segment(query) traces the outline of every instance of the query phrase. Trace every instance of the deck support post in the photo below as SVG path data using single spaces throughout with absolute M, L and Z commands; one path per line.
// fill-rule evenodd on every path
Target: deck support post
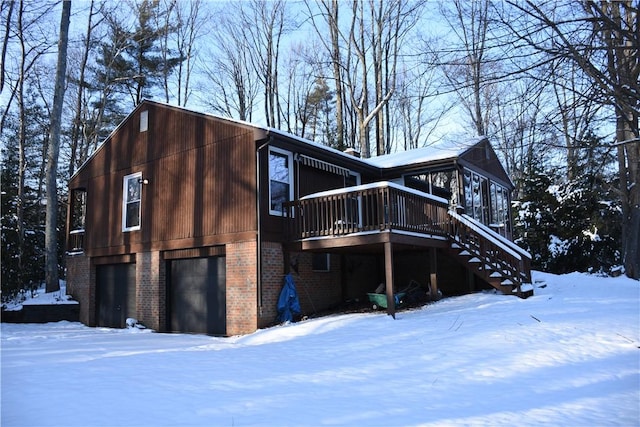
M 393 255 L 392 246 L 391 242 L 384 242 L 385 264 L 385 274 L 387 305 L 387 314 L 390 315 L 395 319 L 395 299 L 394 295 L 393 266 Z
M 430 289 L 430 294 L 431 300 L 437 300 L 438 298 L 437 270 L 437 248 L 431 248 L 429 252 L 430 254 L 430 279 L 429 283 Z

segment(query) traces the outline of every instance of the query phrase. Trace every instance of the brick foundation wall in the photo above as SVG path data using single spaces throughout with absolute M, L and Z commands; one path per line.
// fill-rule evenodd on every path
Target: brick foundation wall
M 281 244 L 272 242 L 263 242 L 262 245 L 262 308 L 261 315 L 259 319 L 259 327 L 263 328 L 275 324 L 277 315 L 277 301 L 284 282 L 284 256 Z
M 160 252 L 156 251 L 150 252 L 142 252 L 136 254 L 136 312 L 137 320 L 149 328 L 159 331 L 164 331 L 166 328 L 166 264 Z
M 375 291 L 379 284 L 385 282 L 384 259 L 383 255 L 369 254 L 350 254 L 345 256 L 344 267 L 344 279 L 346 284 L 345 295 L 345 299 L 350 299 L 367 300 L 367 293 Z
M 82 254 L 67 255 L 66 262 L 66 266 L 67 294 L 72 296 L 73 299 L 79 302 L 80 306 L 79 315 L 79 320 L 84 324 L 90 326 L 95 326 L 96 322 L 96 291 L 95 268 L 92 264 L 90 258 Z
M 277 314 L 277 301 L 284 282 L 284 255 L 281 243 L 262 242 L 262 306 L 260 311 L 257 293 L 256 241 L 226 244 L 226 307 L 227 335 L 238 335 L 251 333 L 258 329 L 276 324 Z M 145 252 L 136 254 L 136 318 L 148 327 L 160 331 L 166 330 L 166 263 L 160 252 Z M 289 258 L 298 262 L 298 273 L 292 272 L 297 289 L 303 314 L 311 315 L 342 302 L 341 271 L 339 255 L 331 255 L 329 272 L 312 272 L 312 253 L 292 253 Z M 79 254 L 67 257 L 67 292 L 80 303 L 80 322 L 90 326 L 96 326 L 96 284 L 95 267 L 87 256 Z
M 327 272 L 318 272 L 312 270 L 312 264 L 313 254 L 307 252 L 303 253 L 291 253 L 291 259 L 294 260 L 297 256 L 298 268 L 298 274 L 292 271 L 303 315 L 313 315 L 319 312 L 335 306 L 343 302 L 343 296 L 341 280 L 341 264 L 339 255 L 330 255 L 330 270 Z
M 302 315 L 313 315 L 321 311 L 337 305 L 343 301 L 343 295 L 341 281 L 341 264 L 339 255 L 330 255 L 330 272 L 317 272 L 312 270 L 313 253 L 291 253 L 289 256 L 290 262 L 297 263 L 298 271 L 290 270 L 293 276 L 301 307 Z M 285 270 L 283 249 L 279 243 L 263 242 L 262 251 L 262 315 L 259 320 L 259 327 L 265 327 L 277 323 L 277 303 L 284 281 Z
M 240 335 L 254 332 L 258 327 L 257 320 L 258 316 L 257 309 L 257 267 L 256 263 L 257 251 L 256 241 L 248 241 L 244 242 L 226 244 L 226 313 L 227 335 Z

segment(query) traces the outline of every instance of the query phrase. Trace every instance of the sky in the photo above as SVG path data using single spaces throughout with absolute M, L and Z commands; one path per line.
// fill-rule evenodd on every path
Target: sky
M 380 311 L 327 316 L 261 330 L 252 334 L 225 338 L 196 335 L 155 333 L 150 330 L 93 328 L 70 322 L 1 325 L 1 426 L 456 426 L 460 425 L 523 426 L 637 426 L 640 420 L 640 282 L 624 277 L 606 278 L 577 273 L 558 276 L 534 271 L 535 295 L 525 300 L 489 292 L 446 298 L 418 309 L 397 312 L 396 320 Z

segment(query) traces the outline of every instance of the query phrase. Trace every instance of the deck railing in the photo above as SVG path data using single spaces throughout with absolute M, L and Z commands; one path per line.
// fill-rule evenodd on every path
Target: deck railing
M 77 229 L 69 231 L 67 246 L 67 252 L 83 252 L 84 248 L 84 239 L 85 229 Z
M 487 227 L 468 217 L 451 212 L 450 217 L 450 237 L 463 248 L 470 252 L 470 254 L 478 258 L 478 267 L 480 271 L 486 271 L 488 275 L 492 272 L 509 278 L 519 288 L 522 283 L 531 283 L 531 256 L 525 251 Z
M 449 239 L 452 250 L 458 249 L 460 256 L 464 251 L 469 260 L 465 265 L 493 285 L 498 281 L 498 288 L 514 286 L 519 294 L 523 283 L 531 283 L 531 256 L 525 251 L 487 227 L 472 219 L 448 210 L 448 200 L 386 182 L 372 184 L 313 194 L 285 204 L 285 213 L 291 219 L 287 223 L 290 241 L 314 238 L 336 237 L 361 233 L 387 231 L 409 232 L 421 234 L 425 237 L 442 236 Z
M 353 187 L 311 195 L 285 204 L 287 214 L 291 219 L 289 232 L 292 240 L 326 236 L 340 236 L 354 233 L 389 230 L 395 230 L 442 236 L 447 234 L 448 227 L 447 200 L 416 191 L 412 191 L 389 182 L 382 182 L 373 184 Z

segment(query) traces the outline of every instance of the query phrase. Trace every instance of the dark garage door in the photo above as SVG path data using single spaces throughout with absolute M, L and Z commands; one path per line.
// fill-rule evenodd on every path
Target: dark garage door
M 170 273 L 169 294 L 169 330 L 176 332 L 204 333 L 214 335 L 226 335 L 226 274 L 225 257 L 202 258 L 171 260 L 169 266 Z
M 97 297 L 97 306 L 98 326 L 121 328 L 126 327 L 126 319 L 129 317 L 135 317 L 136 301 L 135 272 L 135 264 L 115 264 L 111 265 L 100 265 L 96 267 Z

